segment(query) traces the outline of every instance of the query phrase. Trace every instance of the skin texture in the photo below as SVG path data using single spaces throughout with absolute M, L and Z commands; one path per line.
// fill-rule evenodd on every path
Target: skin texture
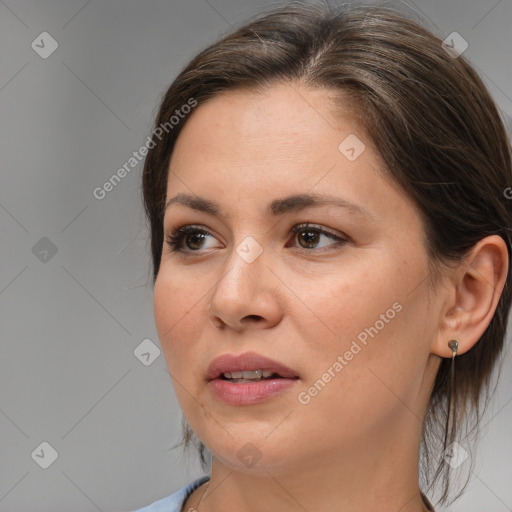
M 155 322 L 180 406 L 192 429 L 214 455 L 210 483 L 195 491 L 182 510 L 196 506 L 205 488 L 199 511 L 237 510 L 241 512 L 275 510 L 423 511 L 418 485 L 418 452 L 424 413 L 441 357 L 451 357 L 448 340 L 459 339 L 459 355 L 474 346 L 491 319 L 506 278 L 507 250 L 502 239 L 494 235 L 480 241 L 468 257 L 457 266 L 444 267 L 433 288 L 422 222 L 416 207 L 386 175 L 385 167 L 348 100 L 335 109 L 334 92 L 295 84 L 277 84 L 263 92 L 231 91 L 222 93 L 195 109 L 182 129 L 170 161 L 167 200 L 179 193 L 194 194 L 219 203 L 226 217 L 218 217 L 175 203 L 168 208 L 163 222 L 165 235 L 184 225 L 196 224 L 211 234 L 202 240 L 190 235 L 180 243 L 186 253 L 173 252 L 165 241 L 154 293 Z M 211 360 L 223 353 L 238 354 L 252 350 L 288 365 L 301 377 L 291 390 L 253 406 L 231 406 L 214 399 L 204 375 Z M 367 216 L 333 205 L 317 206 L 275 217 L 266 213 L 267 205 L 275 199 L 306 192 L 334 195 L 363 207 Z M 344 367 L 305 406 L 298 400 L 351 346 L 361 332 L 375 325 L 378 331 Z M 352 162 L 337 147 L 351 133 L 365 143 L 365 150 Z M 243 260 L 235 250 L 250 235 L 264 250 L 251 264 Z M 347 240 L 342 244 L 321 233 L 308 245 L 307 229 L 294 235 L 290 228 L 307 222 Z M 261 458 L 250 468 L 236 454 L 250 441 Z M 401 307 L 390 320 L 393 303 Z

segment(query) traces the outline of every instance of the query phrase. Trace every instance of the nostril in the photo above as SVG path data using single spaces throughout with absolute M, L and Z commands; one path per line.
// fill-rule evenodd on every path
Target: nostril
M 217 317 L 212 317 L 214 318 L 209 318 L 210 321 L 214 327 L 218 327 L 219 328 L 223 327 L 224 323 L 222 320 Z
M 243 319 L 253 319 L 257 321 L 261 321 L 262 319 L 262 317 L 258 315 L 248 315 Z

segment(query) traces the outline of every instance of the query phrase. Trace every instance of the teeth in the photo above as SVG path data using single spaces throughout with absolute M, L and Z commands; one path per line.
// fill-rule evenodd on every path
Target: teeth
M 223 374 L 225 378 L 232 379 L 249 379 L 253 380 L 270 377 L 274 372 L 270 371 L 256 370 L 254 371 L 246 371 L 226 372 Z

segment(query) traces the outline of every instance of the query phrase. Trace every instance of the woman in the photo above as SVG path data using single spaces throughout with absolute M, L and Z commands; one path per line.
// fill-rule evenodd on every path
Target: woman
M 440 503 L 446 503 L 454 490 L 449 476 L 468 468 L 466 437 L 479 418 L 479 400 L 502 350 L 510 302 L 511 206 L 503 192 L 512 182 L 510 144 L 494 103 L 477 74 L 457 52 L 405 14 L 387 7 L 294 5 L 280 8 L 253 20 L 204 50 L 187 65 L 167 91 L 155 122 L 155 144 L 146 157 L 143 178 L 144 202 L 151 228 L 155 320 L 162 348 L 186 420 L 183 440 L 197 442 L 205 469 L 205 448 L 212 457 L 210 474 L 140 511 L 297 511 L 368 510 L 414 512 L 435 510 L 425 494 L 442 482 Z

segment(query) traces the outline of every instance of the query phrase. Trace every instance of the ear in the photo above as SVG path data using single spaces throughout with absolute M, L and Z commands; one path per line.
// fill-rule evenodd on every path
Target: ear
M 508 270 L 508 251 L 505 241 L 499 235 L 491 235 L 479 241 L 468 254 L 453 273 L 448 290 L 448 298 L 441 313 L 440 328 L 431 348 L 431 352 L 443 358 L 452 357 L 452 352 L 447 343 L 453 339 L 458 341 L 458 355 L 465 353 L 475 345 L 487 328 L 494 314 L 506 281 Z

